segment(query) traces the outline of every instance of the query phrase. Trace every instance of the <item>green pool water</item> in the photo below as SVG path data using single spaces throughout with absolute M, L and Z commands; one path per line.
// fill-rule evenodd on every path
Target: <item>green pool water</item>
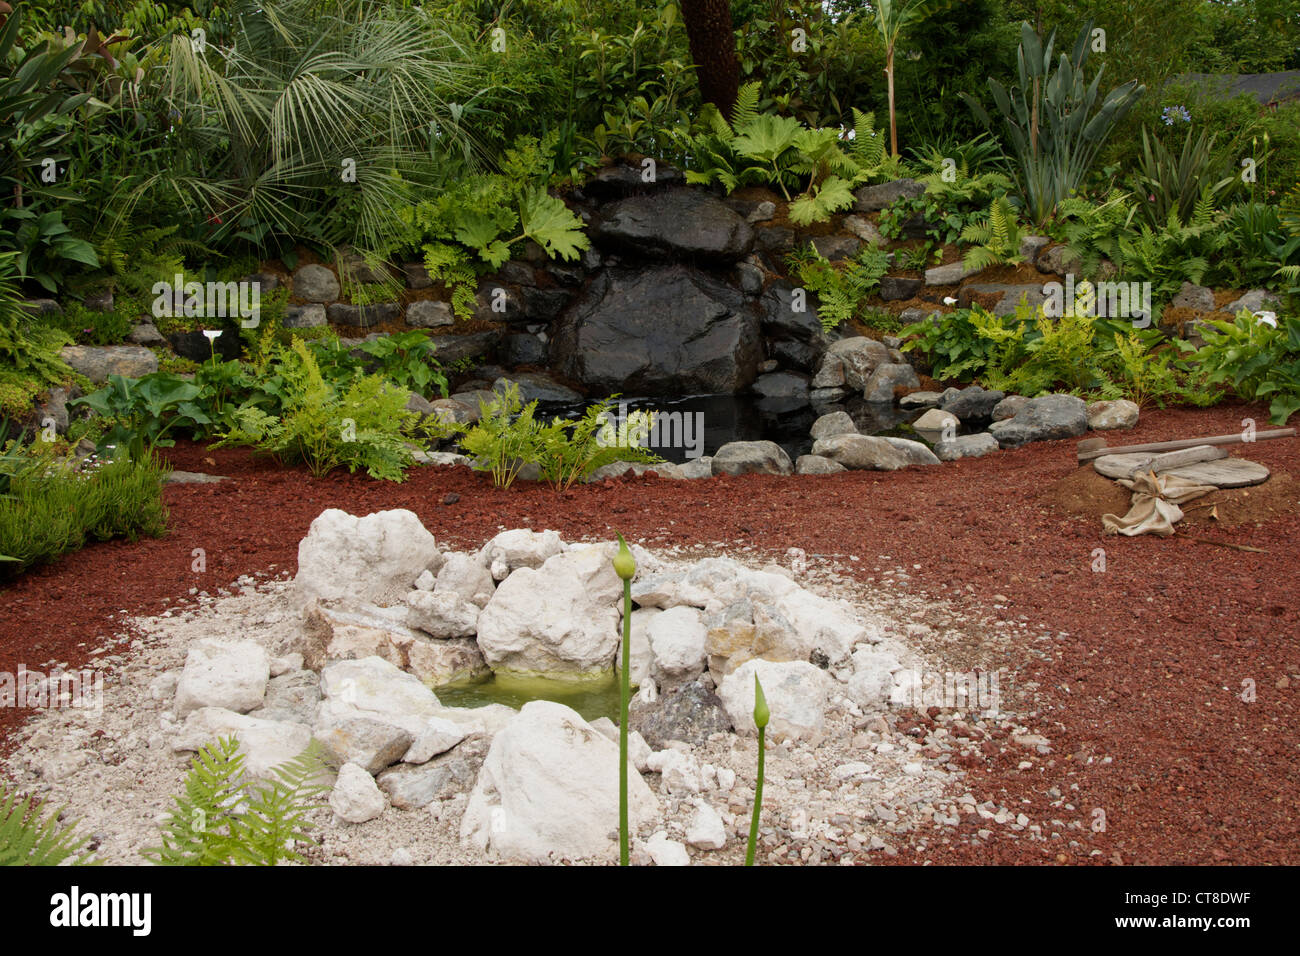
M 531 700 L 549 700 L 564 704 L 577 712 L 588 721 L 604 716 L 618 723 L 620 707 L 620 691 L 618 679 L 612 675 L 605 677 L 574 681 L 493 675 L 483 680 L 444 685 L 434 689 L 440 702 L 447 706 L 471 708 L 495 704 L 504 704 L 516 709 Z

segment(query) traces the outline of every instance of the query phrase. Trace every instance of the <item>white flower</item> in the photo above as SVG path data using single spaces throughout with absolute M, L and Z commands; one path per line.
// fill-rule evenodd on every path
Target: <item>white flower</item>
M 1274 328 L 1278 328 L 1276 313 L 1269 311 L 1254 312 L 1254 315 L 1260 324 L 1264 324 Z
M 202 334 L 210 340 L 214 340 L 222 334 L 222 330 L 203 330 Z
M 945 305 L 951 306 L 955 306 L 958 301 L 955 297 L 947 296 L 942 300 Z

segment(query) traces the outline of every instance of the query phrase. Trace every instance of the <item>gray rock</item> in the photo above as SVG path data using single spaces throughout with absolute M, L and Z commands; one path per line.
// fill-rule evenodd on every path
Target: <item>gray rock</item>
M 294 273 L 291 280 L 293 295 L 307 302 L 320 303 L 333 303 L 339 298 L 341 290 L 339 280 L 331 270 L 320 264 L 310 264 L 299 267 Z
M 818 475 L 842 472 L 847 470 L 843 465 L 834 460 L 816 455 L 802 455 L 796 460 L 795 470 L 796 474 L 805 475 Z
M 439 335 L 432 339 L 437 345 L 437 360 L 445 366 L 467 359 L 480 359 L 492 353 L 504 335 L 500 330 L 493 329 L 464 335 Z
M 842 434 L 858 434 L 858 430 L 852 418 L 845 411 L 836 411 L 820 416 L 814 423 L 811 429 L 811 437 L 815 440 Z
M 127 337 L 127 341 L 134 345 L 147 346 L 162 345 L 167 341 L 152 321 L 146 320 L 135 325 Z
M 1040 272 L 1054 274 L 1062 277 L 1069 273 L 1078 274 L 1081 263 L 1078 258 L 1069 254 L 1067 245 L 1059 243 L 1040 252 L 1035 262 L 1035 266 Z
M 837 387 L 825 387 L 809 389 L 809 401 L 816 409 L 820 410 L 827 405 L 837 404 L 850 395 L 850 390 L 846 387 L 841 386 Z
M 1100 401 L 1087 404 L 1088 427 L 1094 431 L 1134 428 L 1138 422 L 1140 411 L 1139 406 L 1130 401 L 1121 399 L 1112 401 Z
M 1255 289 L 1247 292 L 1239 298 L 1224 306 L 1224 310 L 1234 314 L 1242 310 L 1253 312 L 1264 310 L 1266 305 L 1270 305 L 1274 307 L 1278 306 L 1278 298 L 1275 294 L 1263 289 Z
M 785 227 L 771 226 L 771 227 L 756 227 L 754 244 L 756 248 L 767 252 L 783 254 L 793 250 L 796 243 L 796 236 L 793 230 Z
M 373 775 L 399 761 L 414 741 L 413 735 L 405 730 L 390 723 L 363 717 L 354 718 L 333 721 L 316 730 L 314 736 L 324 749 L 327 761 L 338 768 L 347 763 L 355 763 Z
M 915 430 L 928 440 L 934 441 L 940 437 L 946 429 L 955 435 L 956 430 L 961 424 L 957 416 L 947 411 L 932 407 L 911 424 Z
M 856 236 L 865 243 L 875 245 L 882 244 L 884 238 L 874 223 L 862 216 L 852 215 L 845 217 L 842 223 L 842 228 Z
M 268 681 L 262 707 L 249 712 L 249 716 L 263 719 L 311 725 L 314 721 L 317 707 L 321 700 L 320 682 L 318 673 L 307 670 L 299 670 L 283 674 Z
M 930 408 L 937 407 L 941 398 L 940 393 L 929 391 L 916 391 L 910 393 L 899 400 L 899 405 L 903 408 Z
M 737 264 L 736 269 L 738 284 L 745 293 L 752 295 L 757 295 L 762 291 L 765 279 L 765 274 L 762 268 L 752 261 L 748 260 Z
M 415 291 L 432 287 L 432 281 L 424 264 L 412 262 L 402 264 L 402 270 L 405 274 L 407 287 Z
M 827 349 L 820 367 L 810 384 L 815 388 L 847 387 L 853 390 L 864 389 L 878 366 L 889 363 L 890 356 L 887 347 L 874 339 L 859 336 L 842 339 L 831 344 Z
M 666 462 L 660 463 L 645 463 L 637 462 L 617 461 L 597 468 L 585 479 L 590 483 L 598 482 L 607 478 L 614 478 L 621 477 L 630 472 L 638 476 L 649 473 L 662 478 L 675 479 L 681 479 L 685 477 L 681 471 L 681 467 L 673 463 Z
M 455 319 L 450 303 L 434 300 L 418 300 L 408 304 L 405 315 L 405 321 L 408 326 L 419 328 L 433 328 L 454 325 Z
M 1212 289 L 1189 282 L 1184 282 L 1178 293 L 1171 302 L 1172 307 L 1190 309 L 1203 312 L 1214 311 L 1214 294 Z
M 669 741 L 675 740 L 702 747 L 712 733 L 731 732 L 733 725 L 716 693 L 711 678 L 703 676 L 663 695 L 653 702 L 647 703 L 638 695 L 631 704 L 629 715 L 629 727 L 641 733 L 647 744 L 657 750 L 667 748 Z
M 711 469 L 714 475 L 721 474 L 738 475 L 756 473 L 787 475 L 793 472 L 793 465 L 787 453 L 777 443 L 765 441 L 737 441 L 724 444 L 712 457 Z
M 306 304 L 308 305 L 286 307 L 282 323 L 285 328 L 307 328 L 323 326 L 327 324 L 327 314 L 325 306 L 318 304 Z
M 544 363 L 546 354 L 546 343 L 536 334 L 526 333 L 513 333 L 506 336 L 500 347 L 500 357 L 503 362 L 510 366 L 533 365 L 540 365 Z
M 480 321 L 501 322 L 526 322 L 529 317 L 522 291 L 519 287 L 504 282 L 500 277 L 486 276 L 481 279 L 477 287 L 475 298 L 475 319 Z
M 914 324 L 929 318 L 936 322 L 939 320 L 939 314 L 936 310 L 911 307 L 900 312 L 899 317 L 899 321 L 905 324 Z
M 44 428 L 46 419 L 53 419 L 56 434 L 65 435 L 69 424 L 69 415 L 67 403 L 74 395 L 67 389 L 59 387 L 49 388 L 48 397 L 43 401 L 38 400 L 34 405 L 32 419 L 29 426 L 35 430 Z M 80 396 L 80 390 L 74 384 L 72 388 L 75 395 Z
M 877 185 L 862 187 L 856 191 L 854 211 L 859 213 L 878 211 L 883 209 L 902 198 L 917 198 L 925 194 L 925 186 L 915 180 L 904 178 Z
M 918 279 L 902 277 L 884 276 L 880 281 L 879 295 L 882 300 L 889 301 L 909 299 L 916 295 L 923 287 L 924 283 L 922 279 Z
M 1029 399 L 1019 395 L 1008 395 L 996 404 L 992 411 L 992 419 L 996 421 L 1006 420 L 1014 417 L 1022 409 Z
M 1033 235 L 1027 235 L 1022 240 L 1018 251 L 1026 263 L 1034 264 L 1039 254 L 1051 241 L 1048 237 Z
M 812 455 L 828 458 L 854 470 L 897 470 L 909 465 L 908 455 L 881 437 L 858 435 L 835 435 L 815 442 L 812 449 Z
M 427 806 L 436 799 L 446 799 L 472 789 L 491 742 L 484 736 L 471 736 L 449 752 L 438 756 L 424 764 L 400 764 L 380 773 L 377 779 L 378 787 L 388 794 L 392 806 L 402 809 L 415 809 Z
M 673 258 L 688 257 L 732 262 L 748 253 L 754 242 L 754 230 L 742 217 L 724 203 L 705 192 L 687 188 L 672 188 L 656 193 L 629 197 L 604 207 L 590 233 L 601 246 L 645 256 Z
M 941 462 L 930 449 L 923 443 L 901 438 L 889 436 L 882 436 L 884 440 L 892 446 L 906 458 L 908 464 L 915 465 L 936 465 Z
M 342 247 L 339 252 L 338 270 L 341 277 L 356 283 L 381 283 L 393 281 L 395 274 L 391 266 L 381 262 L 372 267 L 360 253 L 350 247 Z
M 773 372 L 758 376 L 752 387 L 755 392 L 765 398 L 791 398 L 806 399 L 809 386 L 809 376 L 792 372 Z
M 521 399 L 526 403 L 534 400 L 547 401 L 574 402 L 582 399 L 581 394 L 557 382 L 547 374 L 536 372 L 514 374 L 510 379 L 500 378 L 494 382 L 492 391 L 497 392 L 502 390 L 512 381 L 517 385 Z
M 981 386 L 973 385 L 959 390 L 949 389 L 940 400 L 939 407 L 955 416 L 963 422 L 978 422 L 992 418 L 995 407 L 1007 396 L 1000 390 L 984 390 Z
M 650 267 L 633 273 L 602 273 L 595 278 L 583 296 L 553 327 L 549 351 L 550 364 L 561 374 L 596 391 L 654 395 L 702 393 L 734 394 L 750 387 L 762 357 L 758 315 L 738 290 L 693 267 L 680 265 Z
M 980 457 L 999 450 L 999 443 L 991 434 L 986 433 L 958 436 L 949 440 L 941 440 L 934 445 L 934 453 L 942 461 L 953 461 L 961 458 Z
M 694 459 L 690 459 L 678 466 L 682 479 L 695 479 L 712 477 L 712 456 L 703 456 Z
M 1041 284 L 972 283 L 962 287 L 959 299 L 965 304 L 975 301 L 974 294 L 1001 294 L 991 311 L 998 316 L 1010 316 L 1015 314 L 1017 309 L 1023 304 L 1032 307 L 1043 305 L 1047 297 Z
M 429 414 L 435 415 L 445 423 L 465 424 L 477 421 L 480 416 L 478 403 L 471 405 L 456 399 L 448 398 L 446 399 L 437 399 L 429 403 L 432 410 Z
M 817 252 L 826 259 L 833 261 L 847 259 L 855 255 L 861 247 L 862 243 L 858 238 L 849 236 L 825 235 L 812 238 L 809 242 Z
M 536 288 L 524 287 L 522 290 L 523 314 L 526 319 L 541 323 L 548 323 L 557 318 L 569 301 L 572 295 L 571 291 L 563 288 Z
M 773 337 L 786 338 L 819 346 L 818 356 L 829 343 L 817 313 L 815 297 L 807 296 L 800 302 L 796 302 L 793 286 L 786 280 L 774 280 L 763 293 L 760 301 L 763 309 L 762 323 L 765 332 Z
M 19 307 L 25 314 L 33 317 L 48 314 L 62 314 L 62 307 L 53 299 L 43 298 L 23 299 Z
M 276 274 L 264 271 L 247 274 L 242 280 L 251 284 L 256 284 L 259 295 L 265 295 L 277 290 L 282 286 L 281 280 Z
M 920 388 L 920 382 L 913 367 L 908 364 L 884 363 L 875 368 L 865 386 L 863 396 L 868 403 L 894 403 L 897 389 Z
M 497 272 L 501 278 L 509 283 L 525 286 L 533 287 L 537 286 L 537 273 L 533 266 L 523 262 L 511 260 L 504 263 Z
M 379 303 L 362 306 L 337 302 L 327 306 L 326 312 L 329 323 L 354 327 L 367 327 L 397 320 L 402 314 L 402 307 L 397 302 Z
M 111 374 L 135 378 L 158 371 L 158 360 L 154 352 L 141 346 L 67 346 L 61 349 L 60 357 L 74 370 L 84 375 L 96 384 L 103 384 Z
M 988 429 L 1002 448 L 1014 448 L 1029 442 L 1067 438 L 1083 434 L 1087 429 L 1087 408 L 1082 399 L 1069 395 L 1049 395 L 1028 400 L 1019 412 L 1011 419 L 994 422 Z
M 925 273 L 925 286 L 929 287 L 938 286 L 955 285 L 964 279 L 981 271 L 977 269 L 967 269 L 962 261 L 947 264 L 928 268 Z

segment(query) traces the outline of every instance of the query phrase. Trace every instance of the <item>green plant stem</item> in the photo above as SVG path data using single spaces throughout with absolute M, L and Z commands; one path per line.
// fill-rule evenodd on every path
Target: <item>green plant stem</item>
M 621 699 L 619 753 L 620 766 L 619 789 L 619 802 L 620 866 L 629 866 L 628 784 L 627 768 L 628 764 L 628 722 L 630 698 L 630 643 L 631 583 L 628 578 L 622 581 L 624 602 L 623 617 L 622 666 L 620 682 Z
M 755 790 L 755 797 L 745 862 L 745 866 L 752 866 L 754 861 L 761 809 L 764 777 L 765 749 L 765 728 L 758 728 L 758 747 L 757 778 Z

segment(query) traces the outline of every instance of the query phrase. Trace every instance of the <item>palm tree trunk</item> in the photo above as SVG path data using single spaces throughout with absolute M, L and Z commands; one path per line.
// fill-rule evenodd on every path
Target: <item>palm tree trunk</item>
M 680 8 L 703 100 L 715 104 L 724 117 L 730 117 L 739 90 L 740 66 L 735 54 L 735 37 L 729 0 L 682 0 Z
M 895 157 L 899 156 L 897 139 L 896 124 L 894 79 L 894 45 L 890 44 L 886 52 L 886 69 L 888 100 L 890 125 L 891 155 Z

